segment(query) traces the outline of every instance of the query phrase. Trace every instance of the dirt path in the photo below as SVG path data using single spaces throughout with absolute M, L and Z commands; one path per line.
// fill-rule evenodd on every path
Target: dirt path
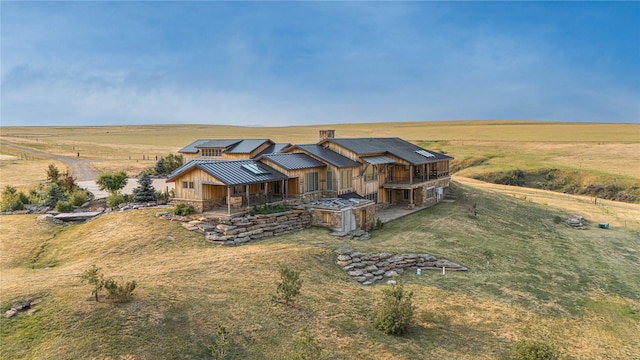
M 509 195 L 542 204 L 562 209 L 584 217 L 589 220 L 595 222 L 607 222 L 617 226 L 631 227 L 640 229 L 640 204 L 628 203 L 599 199 L 595 200 L 593 197 L 567 194 L 544 190 L 523 187 L 503 185 L 484 182 L 477 180 L 453 175 L 452 179 L 461 184 L 485 190 Z
M 4 142 L 0 142 L 1 145 L 25 152 L 58 160 L 67 164 L 72 168 L 72 174 L 76 177 L 77 181 L 93 181 L 97 179 L 97 173 L 87 165 L 92 160 L 84 159 L 79 159 L 71 157 L 53 154 L 29 148 L 11 144 Z

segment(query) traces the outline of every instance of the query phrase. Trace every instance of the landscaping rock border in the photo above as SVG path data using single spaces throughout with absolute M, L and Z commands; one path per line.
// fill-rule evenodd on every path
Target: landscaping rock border
M 388 253 L 377 253 L 379 254 L 357 252 L 350 249 L 339 249 L 335 251 L 337 256 L 336 260 L 336 264 L 349 274 L 355 280 L 363 285 L 371 285 L 377 281 L 396 276 L 401 274 L 408 270 L 414 270 L 419 268 L 425 270 L 442 270 L 443 267 L 448 271 L 466 271 L 469 269 L 448 260 L 440 259 L 428 254 L 401 254 L 395 255 Z

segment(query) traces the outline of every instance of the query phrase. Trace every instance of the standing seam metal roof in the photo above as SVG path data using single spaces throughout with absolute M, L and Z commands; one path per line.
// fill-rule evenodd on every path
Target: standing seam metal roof
M 261 157 L 269 160 L 287 170 L 293 170 L 313 168 L 326 167 L 327 165 L 303 153 L 288 153 L 286 154 L 271 154 L 265 155 Z
M 427 150 L 404 140 L 396 137 L 397 138 L 328 138 L 321 143 L 332 142 L 360 155 L 386 153 L 393 155 L 412 164 L 421 164 L 428 163 L 440 160 L 453 159 L 452 157 L 437 152 L 429 151 L 434 157 L 427 158 L 415 152 L 421 150 Z
M 310 144 L 306 145 L 296 145 L 296 147 L 313 155 L 317 157 L 323 161 L 328 163 L 338 168 L 356 167 L 361 165 L 359 162 L 352 160 L 336 152 L 316 144 Z
M 269 166 L 265 164 L 255 160 L 220 161 L 210 160 L 193 160 L 174 171 L 168 178 L 168 182 L 174 180 L 182 174 L 187 172 L 195 167 L 199 168 L 228 186 L 242 185 L 282 180 L 287 179 L 286 175 L 281 173 Z M 256 166 L 265 172 L 261 174 L 255 174 L 242 166 L 247 165 Z
M 266 142 L 274 143 L 268 139 L 247 139 L 241 141 L 231 148 L 226 151 L 226 153 L 237 154 L 246 154 L 250 153 L 262 145 Z

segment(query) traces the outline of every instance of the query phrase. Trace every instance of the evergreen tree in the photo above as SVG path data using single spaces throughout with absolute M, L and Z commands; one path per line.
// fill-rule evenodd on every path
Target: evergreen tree
M 152 185 L 152 179 L 148 173 L 143 173 L 137 181 L 139 186 L 133 190 L 134 197 L 134 201 L 141 202 L 152 201 L 156 201 L 156 195 L 154 187 Z
M 52 184 L 48 189 L 46 195 L 45 205 L 50 206 L 56 206 L 57 202 L 60 201 L 66 201 L 68 198 L 64 191 L 61 187 L 56 184 Z
M 164 158 L 160 158 L 157 162 L 155 166 L 154 171 L 157 173 L 155 174 L 161 175 L 167 173 L 167 168 L 166 170 L 165 162 Z

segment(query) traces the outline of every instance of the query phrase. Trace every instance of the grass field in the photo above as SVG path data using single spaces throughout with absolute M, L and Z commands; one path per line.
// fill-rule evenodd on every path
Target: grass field
M 589 230 L 573 230 L 552 220 L 568 213 L 562 209 L 495 192 L 488 192 L 457 184 L 455 203 L 444 203 L 387 224 L 383 230 L 373 232 L 369 241 L 348 241 L 331 236 L 326 229 L 311 229 L 238 247 L 212 247 L 199 235 L 185 230 L 176 223 L 158 219 L 151 210 L 109 214 L 86 224 L 58 227 L 38 220 L 33 216 L 6 216 L 1 219 L 2 233 L 0 306 L 4 312 L 14 301 L 29 298 L 37 300 L 35 315 L 0 319 L 1 359 L 127 358 L 132 359 L 180 358 L 207 358 L 207 345 L 212 344 L 217 323 L 228 328 L 237 358 L 282 359 L 291 354 L 296 331 L 307 327 L 322 345 L 324 359 L 404 359 L 429 358 L 480 359 L 504 358 L 517 339 L 537 339 L 553 344 L 563 353 L 562 359 L 582 358 L 633 359 L 640 357 L 640 228 L 615 226 L 605 231 L 590 224 Z M 416 325 L 406 337 L 383 336 L 369 325 L 368 317 L 384 285 L 360 286 L 334 264 L 334 249 L 341 247 L 374 252 L 425 252 L 463 264 L 471 270 L 466 273 L 423 272 L 422 276 L 406 274 L 400 278 L 415 293 Z M 93 301 L 88 286 L 80 284 L 78 275 L 95 263 L 108 275 L 139 282 L 133 302 L 122 305 Z M 275 290 L 278 260 L 299 268 L 304 282 L 301 295 L 293 309 L 272 305 L 270 299 Z M 469 216 L 469 205 L 476 203 L 479 212 L 476 218 Z M 601 221 L 614 220 L 613 214 L 602 214 Z
M 80 151 L 82 158 L 96 160 L 90 164 L 97 172 L 124 170 L 133 175 L 153 166 L 156 158 L 176 151 L 199 138 L 270 138 L 277 142 L 312 143 L 318 141 L 318 129 L 335 128 L 337 137 L 400 137 L 430 149 L 445 151 L 456 158 L 454 166 L 458 168 L 458 175 L 494 181 L 517 169 L 532 174 L 527 179 L 527 186 L 547 188 L 558 191 L 578 192 L 590 185 L 603 187 L 615 185 L 623 194 L 617 198 L 640 203 L 640 124 L 549 123 L 528 121 L 457 121 L 453 122 L 423 122 L 348 124 L 334 124 L 318 126 L 269 127 L 246 127 L 202 125 L 126 126 L 88 127 L 0 127 L 0 140 L 62 155 L 75 156 Z M 7 179 L 14 179 L 9 166 L 2 169 Z M 546 180 L 550 176 L 554 177 L 553 181 Z M 0 185 L 7 184 L 3 181 L 1 176 Z
M 571 124 L 531 122 L 527 121 L 459 122 L 348 124 L 278 128 L 250 128 L 221 126 L 0 127 L 0 141 L 69 156 L 81 155 L 97 171 L 127 170 L 131 175 L 155 164 L 155 157 L 172 153 L 198 138 L 270 138 L 278 142 L 315 143 L 319 129 L 334 128 L 338 137 L 397 136 L 456 157 L 456 202 L 441 204 L 387 224 L 368 241 L 345 241 L 322 229 L 311 229 L 238 247 L 220 248 L 208 244 L 202 235 L 188 232 L 176 223 L 157 219 L 153 210 L 109 214 L 86 224 L 58 227 L 30 216 L 0 216 L 0 308 L 5 312 L 13 302 L 27 298 L 34 300 L 35 315 L 0 319 L 0 359 L 115 359 L 206 358 L 218 323 L 228 328 L 237 358 L 280 359 L 290 356 L 296 331 L 306 328 L 321 342 L 325 359 L 504 359 L 515 341 L 525 339 L 542 340 L 560 349 L 563 359 L 639 359 L 640 351 L 640 205 L 519 187 L 484 183 L 471 179 L 497 175 L 519 169 L 531 173 L 555 168 L 555 177 L 565 176 L 577 183 L 616 184 L 631 192 L 640 188 L 640 124 Z M 360 286 L 334 264 L 334 249 L 348 246 L 360 251 L 429 253 L 468 266 L 468 273 L 430 273 L 402 275 L 402 280 L 415 295 L 416 324 L 407 336 L 398 338 L 383 335 L 369 325 L 368 317 L 384 285 Z M 35 156 L 24 159 L 17 150 L 0 145 L 0 185 L 32 186 L 44 180 L 46 166 L 55 161 Z M 92 301 L 89 286 L 80 284 L 78 276 L 95 263 L 109 276 L 139 282 L 134 301 L 124 304 Z M 275 307 L 270 300 L 275 290 L 278 260 L 298 268 L 305 283 L 295 308 Z M 589 220 L 589 230 L 572 230 L 553 219 L 577 213 Z M 597 222 L 610 222 L 610 230 L 597 229 Z M 471 205 L 477 204 L 478 217 L 469 216 Z

